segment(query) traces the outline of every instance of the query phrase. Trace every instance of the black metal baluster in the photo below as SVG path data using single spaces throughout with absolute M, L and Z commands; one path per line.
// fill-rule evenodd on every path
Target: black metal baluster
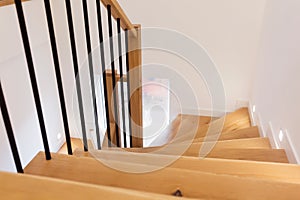
M 72 147 L 71 143 L 69 126 L 68 122 L 68 118 L 66 109 L 66 105 L 65 101 L 64 92 L 63 86 L 59 60 L 58 56 L 56 40 L 54 28 L 51 8 L 50 1 L 48 0 L 44 0 L 44 3 L 46 14 L 50 39 L 54 64 L 58 89 L 59 96 L 61 107 L 61 109 L 63 120 L 65 134 L 67 147 L 68 153 L 70 155 L 72 155 Z
M 98 149 L 99 151 L 101 149 L 101 145 L 99 127 L 98 114 L 96 98 L 95 89 L 94 72 L 93 59 L 92 54 L 90 34 L 89 19 L 88 13 L 87 2 L 88 1 L 84 0 L 82 1 L 83 5 L 84 20 L 85 28 L 86 42 L 88 58 L 89 67 L 90 75 L 91 86 L 92 94 L 92 99 L 94 111 L 94 116 L 96 131 L 97 143 Z
M 115 66 L 114 57 L 114 51 L 113 34 L 112 21 L 111 6 L 109 5 L 107 5 L 108 15 L 109 33 L 110 49 L 111 61 L 112 79 L 113 97 L 114 107 L 115 123 L 115 127 L 117 147 L 120 147 L 119 130 L 117 122 L 118 114 L 117 99 L 116 90 L 115 92 L 116 82 Z
M 125 29 L 125 37 L 126 55 L 126 70 L 127 86 L 127 90 L 128 104 L 129 122 L 129 127 L 130 143 L 130 147 L 133 147 L 133 141 L 132 143 L 133 138 L 132 133 L 132 129 L 131 112 L 131 103 L 130 98 L 131 94 L 130 83 L 129 63 L 129 54 L 128 35 L 128 31 L 129 30 Z
M 18 173 L 24 173 L 20 159 L 20 158 L 17 147 L 13 131 L 9 115 L 3 91 L 1 81 L 0 84 L 0 106 L 3 119 L 5 127 L 6 127 L 7 134 L 9 141 L 10 146 L 13 156 L 16 168 Z
M 71 44 L 72 56 L 74 68 L 75 78 L 76 81 L 77 95 L 78 100 L 79 108 L 81 123 L 82 133 L 83 137 L 84 151 L 88 151 L 87 135 L 86 132 L 85 119 L 83 105 L 81 89 L 80 77 L 79 73 L 78 60 L 76 47 L 74 31 L 73 19 L 72 14 L 72 10 L 70 0 L 65 0 L 66 4 L 67 18 L 68 19 L 69 35 Z
M 123 71 L 122 54 L 122 48 L 121 31 L 121 23 L 120 18 L 117 18 L 117 22 L 118 38 L 118 43 L 119 57 L 119 61 L 120 79 L 121 100 L 122 112 L 122 116 L 123 134 L 124 148 L 128 147 L 127 146 L 126 130 L 125 115 L 125 110 L 124 93 L 124 88 L 123 75 Z
M 17 13 L 18 19 L 24 47 L 27 63 L 29 73 L 31 82 L 32 89 L 38 117 L 41 132 L 42 136 L 45 153 L 46 160 L 50 160 L 51 156 L 48 142 L 43 113 L 41 105 L 40 97 L 37 82 L 31 51 L 27 30 L 24 14 L 22 5 L 21 0 L 15 0 L 15 5 Z
M 108 142 L 108 146 L 111 147 L 111 131 L 110 126 L 109 107 L 108 100 L 107 83 L 107 79 L 105 62 L 104 45 L 102 21 L 101 11 L 101 7 L 100 0 L 96 0 L 97 11 L 98 27 L 99 38 L 100 46 L 101 59 L 101 63 L 103 78 L 103 84 L 104 96 L 105 106 L 106 116 L 107 132 Z

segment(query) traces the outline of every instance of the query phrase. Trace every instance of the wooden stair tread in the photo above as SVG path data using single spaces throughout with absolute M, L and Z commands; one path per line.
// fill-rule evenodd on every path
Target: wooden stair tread
M 90 153 L 86 153 L 80 150 L 74 152 L 74 156 L 87 157 L 94 157 L 101 158 L 101 160 L 115 161 L 129 163 L 133 164 L 152 165 L 157 166 L 166 165 L 169 167 L 176 168 L 199 171 L 208 172 L 218 174 L 222 174 L 237 175 L 243 177 L 251 177 L 273 179 L 277 180 L 293 182 L 300 183 L 300 166 L 298 165 L 281 163 L 263 162 L 236 160 L 223 159 L 209 158 L 201 159 L 193 157 L 182 156 L 178 158 L 178 157 L 170 155 L 146 154 L 135 153 L 131 152 L 119 151 L 110 151 L 104 150 L 98 151 L 94 151 Z
M 208 153 L 206 156 L 205 152 L 201 152 L 201 155 L 205 155 L 203 156 L 207 158 L 219 158 L 223 159 L 244 160 L 257 161 L 268 162 L 289 163 L 289 162 L 286 155 L 285 150 L 281 149 L 233 149 L 225 148 L 223 149 L 214 149 Z M 164 150 L 166 151 L 157 151 L 153 153 L 157 154 L 174 155 L 179 155 L 175 153 L 180 153 L 180 151 L 176 152 L 168 150 Z M 199 155 L 199 151 L 188 151 L 183 154 L 184 156 L 199 157 L 203 157 Z
M 284 149 L 215 149 L 217 150 L 212 150 L 207 156 L 207 157 L 214 158 L 222 158 L 240 160 L 250 160 L 255 161 L 272 162 L 285 163 L 289 163 L 286 153 Z
M 45 199 L 54 199 L 58 200 L 73 199 L 89 199 L 89 200 L 105 198 L 106 199 L 117 200 L 122 199 L 126 200 L 139 199 L 143 200 L 162 199 L 160 200 L 169 199 L 176 199 L 175 197 L 137 191 L 118 188 L 114 188 L 105 186 L 82 183 L 57 179 L 42 177 L 20 174 L 15 174 L 0 172 L 0 178 L 5 184 L 0 184 L 0 193 L 1 199 L 17 200 L 22 199 L 38 200 Z
M 248 108 L 242 108 L 221 118 L 213 121 L 209 124 L 199 126 L 197 122 L 193 121 L 191 122 L 187 120 L 185 122 L 181 122 L 179 126 L 176 130 L 176 133 L 172 140 L 167 143 L 174 142 L 179 142 L 188 140 L 192 140 L 196 138 L 201 138 L 209 136 L 220 135 L 221 133 L 224 134 L 234 131 L 251 127 L 251 125 Z
M 75 149 L 82 149 L 83 151 L 83 144 L 82 139 L 76 138 L 71 138 L 71 142 L 73 153 Z M 65 142 L 57 153 L 66 154 L 68 154 L 67 148 L 67 144 Z M 95 150 L 95 148 L 91 140 L 88 140 L 88 144 L 89 150 Z
M 168 151 L 172 151 L 173 149 L 186 147 L 189 148 L 185 151 L 198 152 L 199 152 L 201 147 L 207 146 L 207 145 L 211 146 L 216 149 L 230 148 L 232 149 L 236 148 L 241 149 L 247 149 L 251 148 L 258 149 L 270 149 L 272 148 L 270 142 L 268 138 L 251 138 L 249 139 L 241 139 L 231 140 L 211 142 L 195 142 L 191 143 L 191 144 L 187 142 L 177 143 L 175 144 L 171 143 L 168 145 L 163 146 L 159 147 L 155 147 L 135 148 L 117 148 L 115 147 L 111 148 L 107 148 L 107 150 L 122 150 L 132 152 L 149 153 L 164 149 L 164 148 L 168 148 Z
M 198 116 L 182 114 L 179 114 L 165 130 L 152 142 L 150 146 L 160 146 L 169 143 L 175 136 L 181 124 L 194 123 L 198 123 L 198 126 L 209 124 L 214 118 L 207 116 Z
M 222 141 L 238 139 L 255 138 L 260 137 L 259 130 L 257 126 L 253 126 L 255 127 L 251 127 L 238 130 L 225 133 L 222 133 L 218 138 L 217 137 L 218 141 Z M 216 136 L 209 136 L 207 137 L 197 138 L 193 139 L 193 142 L 199 142 L 210 141 L 214 141 L 216 140 Z M 178 142 L 177 143 L 181 143 L 179 142 Z M 173 142 L 175 143 L 177 142 Z
M 288 162 L 285 153 L 280 150 L 272 150 L 270 143 L 268 138 L 254 138 L 250 139 L 245 139 L 222 141 L 214 142 L 192 143 L 193 144 L 186 143 L 170 144 L 167 146 L 160 147 L 138 148 L 107 148 L 107 150 L 114 151 L 124 151 L 140 153 L 148 153 L 161 154 L 172 155 L 191 156 L 195 157 L 204 156 L 212 149 L 212 152 L 206 157 L 217 158 L 235 159 L 248 160 L 263 161 L 276 162 L 281 162 L 285 163 Z M 248 150 L 252 149 L 256 151 L 246 151 L 240 152 L 241 149 Z M 227 149 L 230 151 L 223 151 L 223 149 Z M 264 149 L 269 151 L 258 151 Z M 264 152 L 266 152 L 267 155 L 264 155 Z M 247 152 L 246 155 L 242 153 Z
M 267 162 L 272 162 L 287 163 L 289 162 L 286 154 L 284 149 L 271 149 L 271 147 L 268 138 L 256 138 L 254 139 L 245 139 L 226 141 L 219 141 L 215 144 L 210 142 L 198 143 L 188 144 L 190 143 L 172 144 L 165 146 L 161 147 L 139 148 L 128 149 L 116 148 L 112 148 L 106 149 L 112 151 L 124 151 L 140 153 L 149 153 L 170 155 L 189 156 L 196 157 L 219 158 L 224 159 L 247 160 Z
M 298 199 L 300 185 L 295 183 L 291 183 L 250 178 L 243 178 L 235 176 L 225 175 L 219 175 L 213 174 L 173 168 L 166 168 L 154 172 L 142 174 L 133 174 L 116 171 L 105 166 L 98 161 L 91 158 L 80 158 L 59 154 L 53 154 L 53 160 L 46 161 L 43 153 L 39 153 L 25 169 L 25 173 L 51 177 L 76 181 L 100 185 L 106 185 L 125 188 L 164 194 L 171 194 L 179 188 L 185 196 L 183 197 L 218 199 L 291 199 Z

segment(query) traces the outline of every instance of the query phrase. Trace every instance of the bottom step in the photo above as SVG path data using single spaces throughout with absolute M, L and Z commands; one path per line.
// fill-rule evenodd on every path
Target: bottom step
M 0 180 L 3 182 L 0 185 L 0 193 L 1 199 L 18 200 L 23 199 L 38 200 L 51 199 L 60 200 L 71 199 L 73 200 L 78 199 L 83 200 L 81 199 L 96 200 L 100 199 L 121 200 L 119 199 L 130 200 L 134 199 L 141 200 L 150 200 L 155 199 L 159 200 L 172 199 L 177 199 L 177 198 L 169 196 L 155 194 L 123 189 L 104 186 L 100 186 L 75 182 L 49 178 L 26 175 L 18 174 L 13 174 L 0 172 Z
M 43 153 L 39 153 L 26 168 L 25 172 L 29 174 L 69 180 L 99 185 L 103 185 L 123 188 L 168 195 L 172 195 L 179 190 L 184 197 L 210 199 L 220 199 L 265 200 L 274 199 L 279 200 L 283 199 L 298 200 L 299 196 L 300 184 L 294 183 L 289 183 L 278 180 L 274 181 L 262 179 L 250 178 L 244 178 L 228 175 L 218 175 L 210 173 L 206 173 L 195 171 L 172 168 L 167 168 L 152 172 L 140 174 L 133 174 L 112 169 L 106 166 L 98 161 L 91 158 L 80 158 L 73 156 L 69 156 L 56 154 L 52 154 L 52 160 L 46 161 Z M 130 165 L 131 169 L 137 166 L 134 164 Z M 123 164 L 120 161 L 119 166 Z M 142 166 L 147 168 L 148 166 Z

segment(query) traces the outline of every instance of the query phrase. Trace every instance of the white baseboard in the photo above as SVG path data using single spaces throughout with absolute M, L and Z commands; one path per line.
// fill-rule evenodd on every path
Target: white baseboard
M 250 101 L 249 104 L 249 109 L 251 121 L 252 126 L 258 126 L 261 137 L 268 137 L 270 141 L 272 148 L 277 149 L 284 149 L 286 152 L 289 162 L 295 164 L 300 164 L 300 160 L 291 141 L 288 131 L 286 130 L 283 131 L 284 136 L 282 141 L 280 141 L 277 132 L 276 134 L 273 127 L 272 122 L 270 122 L 264 123 L 259 112 L 253 112 L 253 105 Z
M 293 145 L 292 144 L 289 134 L 287 130 L 284 131 L 284 137 L 283 141 L 279 141 L 278 134 L 276 134 L 273 127 L 272 122 L 264 123 L 264 122 L 259 112 L 255 111 L 254 113 L 253 110 L 253 104 L 249 101 L 237 101 L 236 109 L 239 109 L 241 107 L 248 107 L 251 124 L 253 126 L 257 126 L 261 137 L 268 137 L 270 141 L 272 148 L 277 149 L 285 149 L 288 158 L 290 163 L 296 164 L 300 164 L 300 158 L 297 154 Z M 232 112 L 234 110 L 216 111 L 214 112 L 214 116 L 212 116 L 212 114 L 211 110 L 207 109 L 197 109 L 185 108 L 182 110 L 183 114 L 200 115 L 205 116 L 220 117 L 227 113 Z
M 252 126 L 256 126 L 256 122 L 254 114 L 252 108 L 253 110 L 253 106 L 251 102 L 249 102 L 248 104 L 248 108 L 251 124 Z
M 219 110 L 214 110 L 216 111 L 212 112 L 211 109 L 207 109 L 203 108 L 205 109 L 199 108 L 201 109 L 187 108 L 183 108 L 182 110 L 182 114 L 196 115 L 203 116 L 220 117 L 221 117 L 228 113 L 233 112 L 233 110 L 227 110 L 223 111 Z
M 295 147 L 294 147 L 292 142 L 288 131 L 286 129 L 285 132 L 286 143 L 285 147 L 286 153 L 290 162 L 296 164 L 296 163 L 300 164 L 300 158 L 295 149 Z
M 252 114 L 254 115 L 255 125 L 256 126 L 258 127 L 259 131 L 261 137 L 268 137 L 268 129 L 265 129 L 263 125 L 262 119 L 260 115 L 261 114 L 255 113 L 257 114 Z M 271 129 L 270 129 L 271 131 L 273 130 Z M 272 145 L 272 142 L 271 143 Z
M 54 148 L 53 146 L 51 150 L 54 152 L 58 152 L 61 148 L 65 142 L 66 141 L 64 136 L 62 137 L 60 137 L 62 138 L 58 140 L 56 144 L 55 142 Z
M 196 108 L 192 108 L 184 107 L 182 109 L 182 114 L 198 115 L 202 116 L 221 117 L 225 115 L 241 108 L 248 107 L 249 107 L 249 102 L 248 100 L 240 99 L 236 100 L 236 101 L 235 105 L 231 106 L 226 106 L 228 107 L 223 110 L 219 109 L 215 109 L 213 113 L 212 110 L 212 108 L 205 108 L 205 107 L 194 109 Z
M 263 137 L 268 137 L 270 141 L 272 148 L 276 149 L 280 149 L 278 142 L 276 139 L 276 137 L 273 126 L 271 122 L 269 122 L 264 128 L 260 128 L 265 132 L 265 136 Z M 264 126 L 259 126 L 262 127 Z

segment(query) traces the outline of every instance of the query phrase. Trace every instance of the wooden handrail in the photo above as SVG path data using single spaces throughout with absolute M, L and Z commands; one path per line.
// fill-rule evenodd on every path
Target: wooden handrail
M 118 0 L 101 0 L 101 1 L 105 6 L 110 5 L 111 5 L 112 15 L 115 19 L 120 18 L 121 24 L 122 29 L 126 29 L 131 30 L 135 37 L 136 35 L 137 37 L 137 32 L 136 32 L 134 24 L 131 23 L 131 22 L 120 5 L 117 1 Z
M 8 6 L 9 5 L 14 4 L 14 0 L 0 0 L 0 7 L 4 6 Z M 22 2 L 28 1 L 30 0 L 22 0 Z
M 10 5 L 14 3 L 14 1 L 12 0 L 0 0 L 0 7 Z
M 133 34 L 135 37 L 137 34 L 134 24 L 131 23 L 131 22 L 120 5 L 117 1 L 118 0 L 101 0 L 101 1 L 105 6 L 110 5 L 111 5 L 112 13 L 112 15 L 115 19 L 120 18 L 121 22 L 121 26 L 123 30 L 127 29 L 134 33 Z M 9 5 L 14 4 L 14 0 L 0 0 L 0 7 Z M 22 2 L 28 1 L 30 0 L 22 0 Z

